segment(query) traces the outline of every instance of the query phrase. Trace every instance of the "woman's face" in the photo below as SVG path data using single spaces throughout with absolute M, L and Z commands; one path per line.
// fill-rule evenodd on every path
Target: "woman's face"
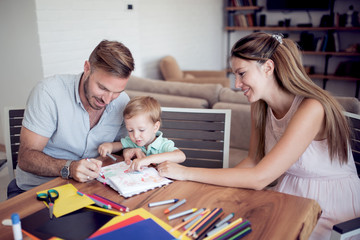
M 266 76 L 263 69 L 264 64 L 260 64 L 256 61 L 245 60 L 236 57 L 232 57 L 231 62 L 232 71 L 235 75 L 235 88 L 241 88 L 250 103 L 256 102 L 263 97 L 264 92 L 266 89 Z

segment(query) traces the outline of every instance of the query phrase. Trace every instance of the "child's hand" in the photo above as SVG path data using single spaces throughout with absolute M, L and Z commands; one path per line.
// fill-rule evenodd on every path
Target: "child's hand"
M 149 164 L 148 162 L 147 164 L 146 158 L 137 158 L 133 160 L 129 168 L 129 171 L 142 171 L 143 168 L 148 166 Z
M 111 154 L 113 149 L 113 147 L 112 143 L 105 143 L 101 144 L 98 148 L 98 150 L 99 154 L 103 157 L 107 157 L 106 156 L 107 153 Z
M 128 148 L 123 150 L 123 154 L 124 160 L 127 165 L 130 165 L 131 163 L 131 159 L 137 159 L 144 158 L 146 156 L 143 151 L 139 148 Z

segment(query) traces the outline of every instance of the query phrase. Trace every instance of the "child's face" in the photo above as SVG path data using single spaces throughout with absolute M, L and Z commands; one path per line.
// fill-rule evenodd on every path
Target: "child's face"
M 129 119 L 125 118 L 125 122 L 128 133 L 131 140 L 139 146 L 144 146 L 146 147 L 154 141 L 156 136 L 156 132 L 158 131 L 160 126 L 160 122 L 153 123 L 147 114 L 138 114 Z

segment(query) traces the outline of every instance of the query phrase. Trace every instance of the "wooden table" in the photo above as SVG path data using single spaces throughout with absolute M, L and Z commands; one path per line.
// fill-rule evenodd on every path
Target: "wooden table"
M 166 186 L 152 190 L 130 198 L 126 199 L 122 197 L 115 191 L 109 187 L 95 180 L 85 183 L 80 183 L 73 180 L 66 180 L 57 178 L 51 181 L 26 192 L 4 202 L 0 203 L 0 220 L 10 218 L 12 213 L 16 212 L 23 218 L 43 208 L 44 204 L 36 200 L 36 192 L 69 183 L 73 184 L 78 190 L 88 194 L 96 193 L 130 208 L 130 210 L 142 207 L 155 215 L 172 226 L 175 226 L 181 222 L 181 218 L 168 221 L 163 211 L 169 206 L 166 205 L 150 208 L 146 205 L 149 203 L 175 198 L 181 199 L 185 198 L 187 202 L 172 212 L 173 213 L 181 212 L 190 208 L 210 208 L 221 207 L 224 211 L 224 216 L 232 212 L 236 213 L 234 219 L 241 217 L 250 221 L 252 225 L 252 232 L 243 239 L 288 239 L 307 239 L 311 233 L 321 213 L 320 206 L 313 200 L 266 190 L 259 191 L 236 188 L 224 187 L 186 181 L 176 181 Z M 11 227 L 0 225 L 0 239 L 13 239 Z

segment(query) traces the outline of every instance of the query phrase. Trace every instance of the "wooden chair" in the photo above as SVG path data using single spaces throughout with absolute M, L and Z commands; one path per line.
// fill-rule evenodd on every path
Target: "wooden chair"
M 351 141 L 352 152 L 359 177 L 360 177 L 360 115 L 355 114 L 347 112 L 344 112 L 345 116 L 348 118 L 351 125 L 352 134 Z M 360 217 L 351 220 L 334 225 L 331 235 L 330 240 L 341 240 L 355 235 L 360 234 Z
M 175 142 L 175 146 L 182 150 L 186 156 L 186 160 L 182 165 L 196 167 L 219 168 L 227 168 L 229 165 L 229 148 L 230 134 L 231 110 L 225 109 L 210 109 L 176 108 L 168 108 L 162 107 L 162 124 L 160 129 L 163 133 L 165 138 L 171 139 Z
M 5 126 L 4 130 L 5 138 L 5 143 L 7 162 L 10 180 L 15 179 L 14 170 L 16 168 L 18 156 L 18 152 L 20 143 L 20 131 L 22 126 L 22 122 L 24 113 L 24 108 L 15 108 L 5 107 L 5 115 L 4 113 L 5 121 Z

